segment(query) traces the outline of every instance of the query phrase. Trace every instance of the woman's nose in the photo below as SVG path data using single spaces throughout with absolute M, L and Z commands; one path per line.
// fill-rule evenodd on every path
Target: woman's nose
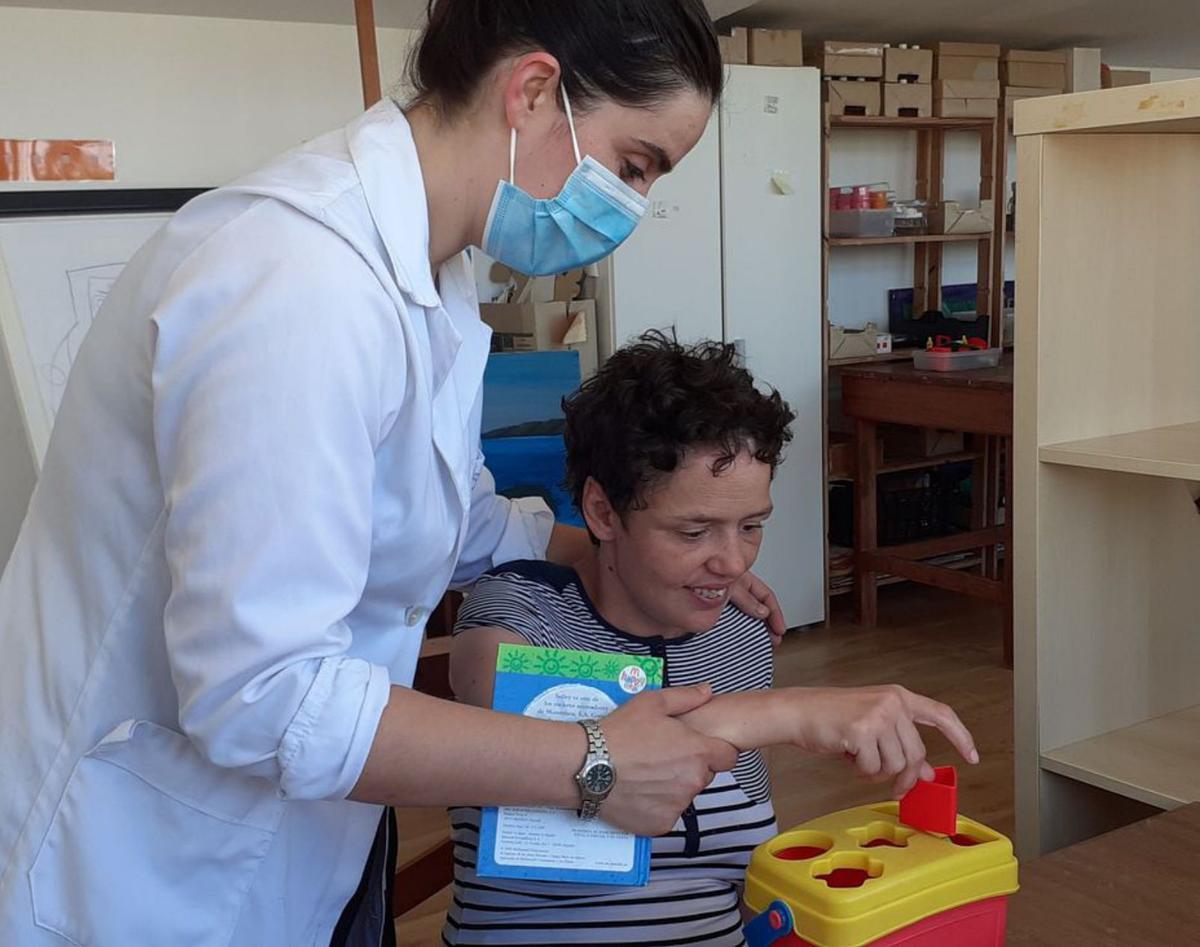
M 715 550 L 708 563 L 710 570 L 715 574 L 723 578 L 736 579 L 746 572 L 749 568 L 742 545 L 735 537 L 725 541 Z

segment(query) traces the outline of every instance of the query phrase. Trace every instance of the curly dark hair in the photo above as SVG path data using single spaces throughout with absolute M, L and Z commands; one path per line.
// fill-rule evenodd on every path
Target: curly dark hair
M 615 353 L 578 391 L 564 399 L 566 458 L 566 488 L 580 509 L 586 479 L 595 478 L 618 514 L 644 507 L 646 490 L 681 464 L 688 449 L 717 447 L 721 452 L 712 469 L 715 475 L 728 468 L 740 452 L 748 450 L 774 472 L 791 437 L 790 424 L 797 417 L 777 391 L 760 392 L 749 372 L 739 365 L 732 347 L 710 341 L 687 346 L 661 331 L 651 331 Z

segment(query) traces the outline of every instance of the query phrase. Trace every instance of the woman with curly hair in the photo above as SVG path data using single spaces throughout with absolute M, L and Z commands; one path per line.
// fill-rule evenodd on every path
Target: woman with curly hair
M 771 510 L 770 483 L 788 442 L 794 413 L 776 392 L 763 393 L 727 347 L 713 342 L 687 348 L 660 333 L 652 333 L 614 355 L 582 389 L 565 401 L 568 486 L 587 523 L 593 548 L 570 567 L 541 561 L 513 562 L 482 577 L 461 610 L 451 657 L 451 681 L 460 700 L 490 707 L 497 646 L 504 643 L 660 657 L 666 685 L 710 683 L 717 697 L 681 719 L 699 731 L 727 741 L 741 752 L 734 770 L 717 774 L 670 831 L 653 839 L 650 882 L 644 889 L 486 878 L 476 875 L 479 809 L 453 810 L 456 874 L 453 903 L 442 935 L 445 944 L 701 944 L 719 947 L 742 945 L 739 889 L 753 847 L 776 833 L 767 771 L 760 748 L 787 743 L 810 753 L 848 754 L 864 776 L 891 779 L 897 795 L 932 775 L 916 725 L 936 725 L 970 762 L 978 761 L 971 737 L 951 709 L 898 687 L 773 690 L 771 635 L 762 621 L 741 612 L 729 602 L 729 590 L 753 566 Z

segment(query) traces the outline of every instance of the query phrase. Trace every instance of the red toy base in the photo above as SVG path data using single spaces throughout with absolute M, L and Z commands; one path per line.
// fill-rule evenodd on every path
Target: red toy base
M 1007 905 L 1007 897 L 1001 896 L 976 902 L 943 912 L 909 926 L 870 943 L 870 947 L 960 947 L 1003 947 L 1005 940 Z M 776 942 L 776 947 L 816 947 L 794 933 Z

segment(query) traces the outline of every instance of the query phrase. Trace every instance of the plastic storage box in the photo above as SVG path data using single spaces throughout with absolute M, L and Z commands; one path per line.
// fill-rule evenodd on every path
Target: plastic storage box
M 834 237 L 867 238 L 893 236 L 894 230 L 895 212 L 893 208 L 876 209 L 831 210 L 829 216 L 829 236 Z
M 990 348 L 952 352 L 915 351 L 913 355 L 915 369 L 927 371 L 949 372 L 998 367 L 1000 363 L 1003 349 L 999 348 Z
M 927 834 L 899 823 L 899 803 L 891 802 L 845 810 L 801 825 L 759 846 L 751 857 L 744 900 L 759 916 L 745 929 L 750 947 L 899 947 L 1003 947 L 1008 897 L 1018 889 L 1017 864 L 1009 839 L 972 820 L 956 815 L 953 835 Z

